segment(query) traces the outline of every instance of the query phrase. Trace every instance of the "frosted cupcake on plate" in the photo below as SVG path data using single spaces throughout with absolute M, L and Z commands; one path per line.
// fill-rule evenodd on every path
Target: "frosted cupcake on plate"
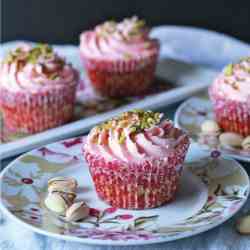
M 146 26 L 144 21 L 140 20 L 136 17 L 131 17 L 133 18 L 125 19 L 119 23 L 112 21 L 108 21 L 99 25 L 93 30 L 83 32 L 80 37 L 80 54 L 90 80 L 96 90 L 103 95 L 112 97 L 127 96 L 131 96 L 143 94 L 148 88 L 154 79 L 155 69 L 159 51 L 159 44 L 157 40 L 149 37 L 149 30 Z
M 176 193 L 182 169 L 182 165 L 189 145 L 189 140 L 186 134 L 174 127 L 171 121 L 167 120 L 163 120 L 163 115 L 152 111 L 134 110 L 135 111 L 126 112 L 121 115 L 93 128 L 90 132 L 83 147 L 84 156 L 89 166 L 96 190 L 99 197 L 114 207 L 130 209 L 143 209 L 157 207 L 173 199 Z
M 233 132 L 238 133 L 244 136 L 250 135 L 250 57 L 243 59 L 236 63 L 227 65 L 224 69 L 218 76 L 210 88 L 209 93 L 213 104 L 213 108 L 215 113 L 215 117 L 218 123 L 222 129 L 228 132 Z
M 75 99 L 76 87 L 78 83 L 78 74 L 74 68 L 61 57 L 53 51 L 51 47 L 45 44 L 39 44 L 34 47 L 24 44 L 14 50 L 9 52 L 1 63 L 0 68 L 0 107 L 3 114 L 4 123 L 7 128 L 18 132 L 33 133 L 43 131 L 47 129 L 52 128 L 65 123 L 71 120 L 73 113 Z

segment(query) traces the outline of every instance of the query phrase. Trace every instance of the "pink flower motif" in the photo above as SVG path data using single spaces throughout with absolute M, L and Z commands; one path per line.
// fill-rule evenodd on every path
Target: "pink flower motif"
M 72 235 L 80 237 L 84 237 L 94 239 L 111 240 L 113 241 L 122 240 L 126 241 L 131 240 L 147 240 L 155 238 L 157 238 L 157 236 L 150 232 L 142 231 L 123 231 L 125 230 L 119 231 L 114 231 L 102 229 L 91 229 L 79 228 L 77 229 L 70 229 L 65 231 L 66 234 Z
M 30 208 L 31 211 L 38 212 L 39 210 L 40 209 L 34 208 Z
M 105 208 L 104 213 L 110 214 L 113 213 L 117 211 L 117 208 L 113 207 L 110 207 L 106 209 Z
M 221 152 L 217 150 L 213 150 L 210 155 L 211 157 L 216 159 L 216 158 L 220 157 L 221 153 Z
M 42 156 L 51 155 L 59 155 L 64 157 L 68 157 L 69 155 L 64 153 L 56 152 L 51 150 L 46 147 L 43 147 L 37 150 L 40 152 L 41 152 Z
M 210 204 L 215 202 L 216 198 L 216 196 L 214 196 L 210 195 L 209 197 L 208 195 L 207 203 Z
M 34 181 L 30 178 L 23 178 L 21 179 L 22 183 L 30 185 L 31 183 L 32 185 Z
M 82 138 L 80 137 L 70 140 L 67 140 L 62 143 L 66 148 L 68 148 L 74 146 L 74 145 L 82 143 Z
M 73 161 L 74 160 L 78 161 L 79 159 L 75 154 L 73 157 Z
M 132 219 L 133 217 L 133 215 L 127 214 L 123 214 L 125 215 L 120 215 L 116 216 L 117 219 L 126 220 Z
M 99 217 L 100 213 L 100 211 L 99 210 L 94 208 L 90 208 L 89 215 L 95 217 Z
M 201 110 L 197 110 L 197 114 L 201 116 L 206 116 L 208 114 L 206 112 Z

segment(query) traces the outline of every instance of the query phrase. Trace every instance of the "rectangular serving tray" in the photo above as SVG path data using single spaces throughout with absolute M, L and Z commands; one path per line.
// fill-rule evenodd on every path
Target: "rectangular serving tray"
M 9 142 L 0 143 L 0 160 L 22 153 L 36 147 L 55 141 L 85 133 L 92 127 L 99 123 L 104 121 L 120 113 L 121 112 L 136 108 L 149 109 L 155 109 L 175 103 L 188 97 L 198 92 L 207 88 L 217 73 L 217 72 L 210 68 L 203 67 L 169 59 L 160 56 L 159 62 L 157 66 L 156 76 L 164 80 L 165 84 L 171 83 L 171 88 L 160 93 L 147 96 L 142 99 L 139 99 L 132 103 L 126 104 L 112 110 L 87 117 L 77 120 L 59 127 L 54 128 L 43 132 L 28 136 Z M 78 49 L 74 46 L 55 46 L 55 48 L 67 58 L 77 68 L 82 71 L 82 66 L 78 57 Z

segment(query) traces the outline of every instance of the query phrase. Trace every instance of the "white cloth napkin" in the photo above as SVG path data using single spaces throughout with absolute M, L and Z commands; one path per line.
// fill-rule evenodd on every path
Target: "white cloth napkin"
M 173 26 L 161 26 L 153 29 L 152 36 L 157 37 L 161 42 L 161 53 L 162 55 L 192 63 L 206 65 L 219 69 L 226 64 L 243 56 L 250 55 L 250 46 L 238 40 L 225 35 L 214 32 L 196 28 Z M 98 249 L 102 250 L 111 249 L 121 249 L 120 247 L 91 246 L 75 243 L 62 241 L 36 234 L 29 230 L 16 224 L 7 218 L 4 218 L 4 222 L 0 223 L 0 250 L 15 250 L 19 249 L 32 250 L 59 250 Z M 218 249 L 222 250 L 231 249 L 248 249 L 247 245 L 250 245 L 250 240 L 245 238 L 239 240 L 239 238 L 235 233 L 232 226 L 232 220 L 222 226 L 211 231 L 189 239 L 180 240 L 176 242 L 139 247 L 126 247 L 122 249 L 136 250 L 143 249 L 174 249 L 178 250 L 199 249 L 208 249 L 213 250 Z M 0 51 L 0 59 L 8 49 L 16 45 L 16 41 L 2 44 Z M 65 54 L 70 53 L 71 46 L 54 46 Z

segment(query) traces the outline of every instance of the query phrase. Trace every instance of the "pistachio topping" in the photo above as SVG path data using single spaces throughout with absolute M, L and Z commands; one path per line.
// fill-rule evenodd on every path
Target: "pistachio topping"
M 123 40 L 129 40 L 139 36 L 143 35 L 145 30 L 146 25 L 144 20 L 137 19 L 139 18 L 135 16 L 132 16 L 134 17 L 124 19 L 122 22 L 109 21 L 105 22 L 102 24 L 97 26 L 96 30 L 98 35 L 103 37 L 107 37 L 108 35 L 113 34 L 118 35 L 119 38 Z
M 58 77 L 57 73 L 52 71 L 48 68 L 46 66 L 47 62 L 51 64 L 52 60 L 54 65 L 56 65 L 56 70 L 61 69 L 64 65 L 65 63 L 63 59 L 56 55 L 53 51 L 52 47 L 47 44 L 38 44 L 33 47 L 19 47 L 12 51 L 9 51 L 3 61 L 3 62 L 8 64 L 15 63 L 22 67 L 29 63 L 40 66 L 41 70 L 40 74 L 41 73 L 47 74 L 49 79 L 54 80 Z
M 227 76 L 231 76 L 233 73 L 233 64 L 228 64 L 224 69 L 224 74 Z
M 123 131 L 120 135 L 119 139 L 119 143 L 122 144 L 125 142 L 126 137 Z
M 53 51 L 51 47 L 47 44 L 39 44 L 33 48 L 29 51 L 28 58 L 27 57 L 28 61 L 29 62 L 33 64 L 37 63 L 37 62 L 40 57 L 45 57 L 43 58 L 48 59 L 52 57 L 53 55 Z
M 23 60 L 25 57 L 25 52 L 20 48 L 16 48 L 15 50 L 11 51 L 8 52 L 3 61 L 5 63 L 9 64 L 22 58 Z
M 119 134 L 119 143 L 124 143 L 126 138 L 125 132 L 124 132 L 123 128 L 128 128 L 130 134 L 135 134 L 139 133 L 156 125 L 160 123 L 163 114 L 156 112 L 150 111 L 146 111 L 139 109 L 134 109 L 136 110 L 128 111 L 123 113 L 117 117 L 113 118 L 110 120 L 101 124 L 93 129 L 93 140 L 91 140 L 95 143 L 100 143 L 97 136 L 100 131 L 111 130 L 111 131 L 117 129 L 117 128 L 121 128 L 121 130 L 118 130 Z

